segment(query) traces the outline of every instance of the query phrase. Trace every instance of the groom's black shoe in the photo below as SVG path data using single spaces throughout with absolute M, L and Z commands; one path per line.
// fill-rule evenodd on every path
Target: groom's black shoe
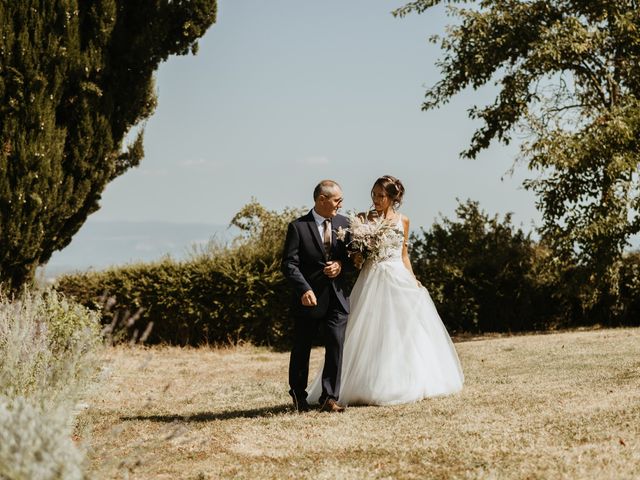
M 307 401 L 304 397 L 296 395 L 296 393 L 295 392 L 291 392 L 291 394 L 293 401 L 294 410 L 300 413 L 307 412 L 311 410 L 311 408 Z
M 337 413 L 344 412 L 345 408 L 337 403 L 336 400 L 327 397 L 320 408 L 320 410 L 324 412 Z

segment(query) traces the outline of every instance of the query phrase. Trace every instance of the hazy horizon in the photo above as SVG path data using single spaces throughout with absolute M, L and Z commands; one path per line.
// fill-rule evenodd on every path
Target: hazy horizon
M 120 266 L 130 263 L 157 261 L 167 255 L 177 260 L 184 259 L 197 248 L 205 245 L 212 240 L 223 243 L 227 242 L 237 235 L 238 230 L 227 225 L 222 225 L 192 222 L 146 221 L 139 222 L 128 220 L 121 221 L 93 220 L 89 219 L 66 248 L 53 254 L 50 260 L 44 267 L 45 277 L 54 277 L 62 273 L 92 269 L 102 269 L 112 266 Z

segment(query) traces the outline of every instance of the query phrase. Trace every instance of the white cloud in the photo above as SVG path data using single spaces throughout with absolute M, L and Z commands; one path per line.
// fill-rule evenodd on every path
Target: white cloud
M 205 158 L 199 158 L 195 159 L 188 159 L 181 161 L 178 165 L 185 168 L 214 168 L 222 166 L 222 162 L 204 159 Z
M 324 156 L 310 156 L 305 158 L 298 161 L 298 163 L 309 166 L 319 166 L 326 165 L 330 163 L 328 157 Z

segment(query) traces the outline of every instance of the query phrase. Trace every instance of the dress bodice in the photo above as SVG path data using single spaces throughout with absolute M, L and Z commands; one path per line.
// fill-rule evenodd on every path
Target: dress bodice
M 403 241 L 398 243 L 400 244 L 393 249 L 389 258 L 392 259 L 397 259 L 402 257 L 402 254 L 404 242 L 404 231 L 401 214 L 397 220 L 394 226 L 394 230 L 396 230 L 398 234 L 402 237 Z
M 381 262 L 390 262 L 402 261 L 402 254 L 404 242 L 404 230 L 401 216 L 399 216 L 396 222 L 390 225 L 392 232 L 386 233 L 386 240 L 383 242 L 388 245 L 384 248 L 380 254 L 381 257 L 376 260 L 373 260 L 372 265 Z M 392 237 L 389 237 L 391 233 Z

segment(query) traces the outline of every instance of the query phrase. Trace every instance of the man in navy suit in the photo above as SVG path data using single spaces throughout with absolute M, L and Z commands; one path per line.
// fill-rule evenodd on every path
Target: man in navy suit
M 294 322 L 294 337 L 289 366 L 289 385 L 294 407 L 299 413 L 311 409 L 306 399 L 310 353 L 314 337 L 322 324 L 325 332 L 325 360 L 322 375 L 322 394 L 320 398 L 321 411 L 340 412 L 345 409 L 337 403 L 339 395 L 342 355 L 349 305 L 344 284 L 344 271 L 353 269 L 344 241 L 336 239 L 336 231 L 339 227 L 348 228 L 348 219 L 338 213 L 343 200 L 341 187 L 334 181 L 325 179 L 314 188 L 314 207 L 310 212 L 289 224 L 281 267 L 285 276 L 293 286 L 295 291 Z

